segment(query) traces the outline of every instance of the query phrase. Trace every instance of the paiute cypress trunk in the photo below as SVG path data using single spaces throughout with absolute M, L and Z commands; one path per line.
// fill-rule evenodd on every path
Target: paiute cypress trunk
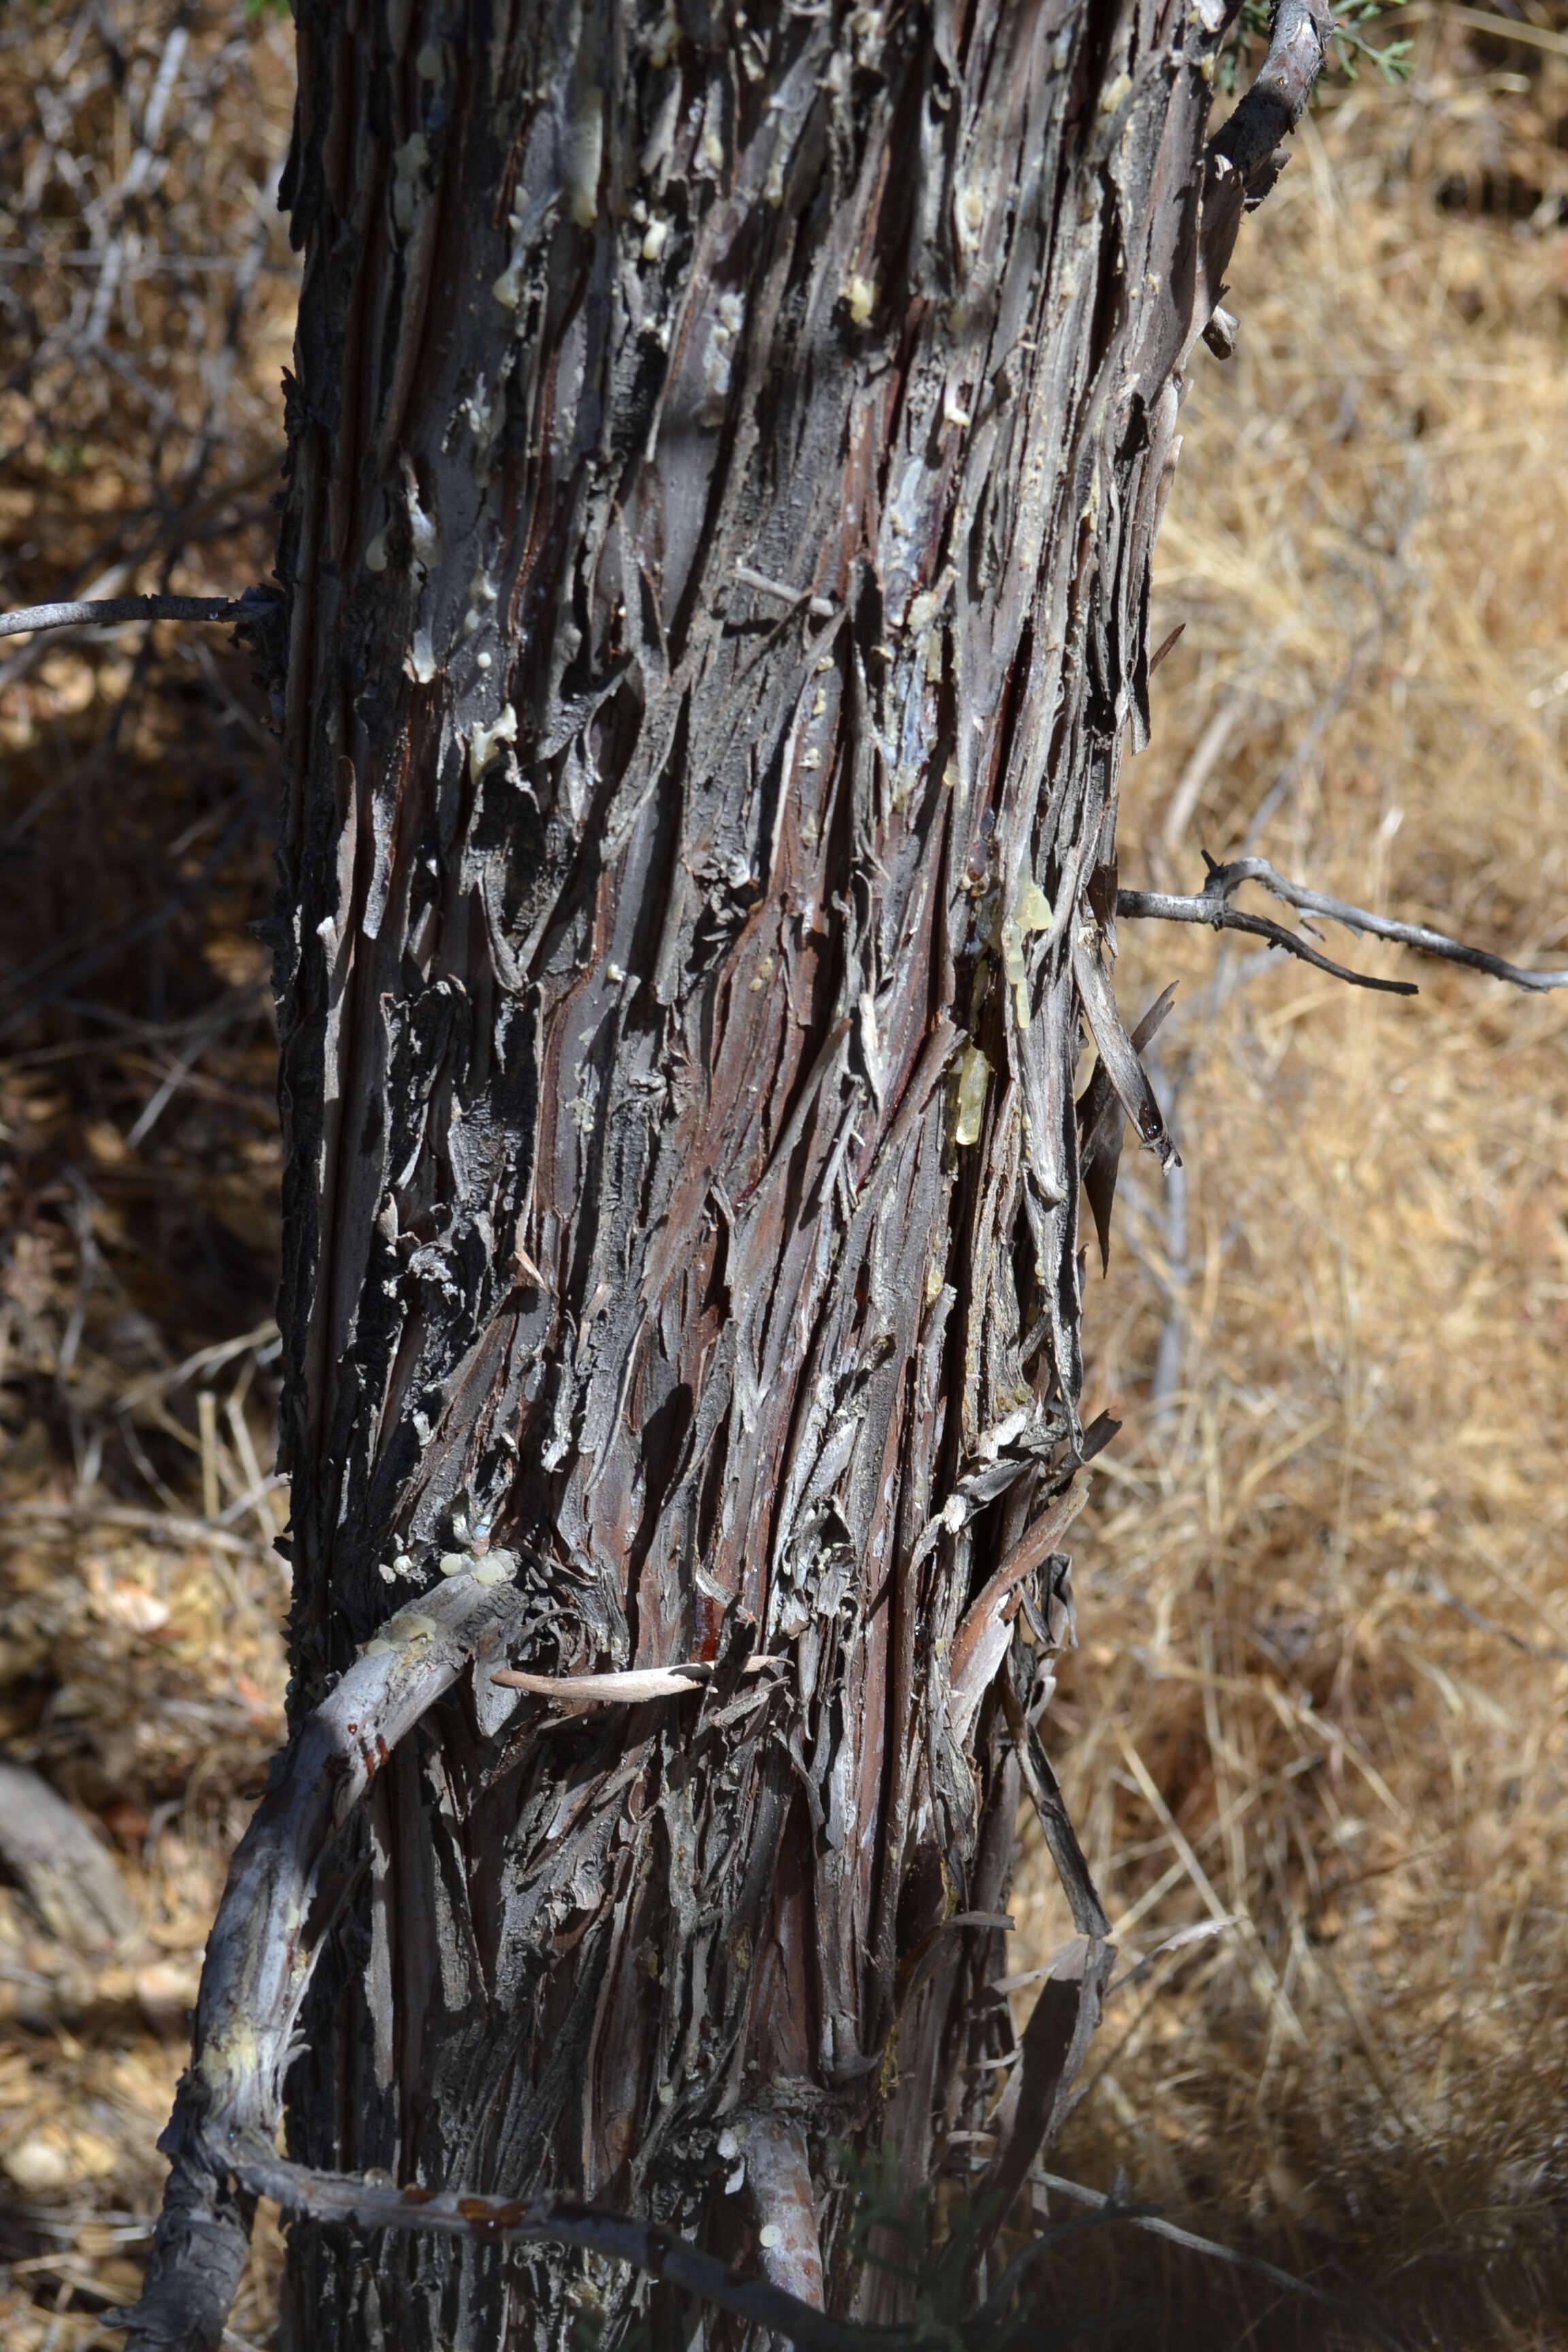
M 606 0 L 299 0 L 300 117 L 285 191 L 304 265 L 279 571 L 287 625 L 281 1083 L 287 1143 L 284 1460 L 293 1477 L 293 1712 L 300 1720 L 389 1617 L 479 1558 L 500 1559 L 526 1601 L 510 1664 L 542 1678 L 697 1663 L 689 1694 L 563 1706 L 475 1670 L 392 1754 L 337 1853 L 288 2116 L 290 2152 L 317 2166 L 511 2194 L 547 2188 L 656 2217 L 842 2311 L 896 2312 L 895 2282 L 851 2277 L 833 2147 L 891 2147 L 912 2191 L 986 2104 L 979 2059 L 1009 2045 L 995 1976 L 1021 1779 L 1013 1727 L 1039 1697 L 1065 1615 L 1065 1556 L 1026 1535 L 1081 1463 L 1077 1066 L 1086 1024 L 1153 1148 L 1168 1150 L 1111 996 L 1119 746 L 1145 729 L 1149 553 L 1175 451 L 1176 373 L 1192 332 L 1217 0 L 943 0 L 887 7 Z M 649 2299 L 670 2342 L 691 2324 L 664 2294 L 576 2257 L 302 2221 L 291 2232 L 285 2335 L 302 2352 L 556 2343 Z

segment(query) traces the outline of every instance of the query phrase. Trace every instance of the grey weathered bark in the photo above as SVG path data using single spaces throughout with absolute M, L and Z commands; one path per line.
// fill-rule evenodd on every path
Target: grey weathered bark
M 1009 2025 L 991 1999 L 1020 1788 L 1035 1793 L 1084 1929 L 1000 2117 L 999 2174 L 1021 2180 L 1094 2016 L 1105 1928 L 1032 1722 L 1071 1612 L 1058 1537 L 1081 1493 L 1079 1020 L 1146 1145 L 1172 1150 L 1112 995 L 1118 749 L 1146 730 L 1149 554 L 1175 455 L 1178 369 L 1213 307 L 1252 162 L 1203 161 L 1221 0 L 939 0 L 899 8 L 626 0 L 299 0 L 300 108 L 285 194 L 305 256 L 275 645 L 287 764 L 279 961 L 286 1139 L 286 1459 L 293 1478 L 295 1754 L 230 1885 L 229 1922 L 263 1891 L 289 1949 L 267 2021 L 279 2084 L 307 1945 L 320 1953 L 288 2093 L 290 2154 L 313 2168 L 503 2196 L 591 2198 L 682 2231 L 840 2312 L 895 2315 L 891 2279 L 851 2280 L 831 2144 L 891 2145 L 911 2192 L 980 2114 Z M 318 2349 L 564 2341 L 575 2313 L 618 2315 L 638 2284 L 566 2251 L 371 2229 L 372 2197 L 292 2233 L 285 2333 Z M 382 1706 L 386 1617 L 492 1555 L 504 1546 L 513 1685 L 455 1682 L 395 1747 L 325 1862 L 340 1807 L 299 1800 L 305 1759 L 353 1760 L 333 1679 Z M 233 2095 L 223 2047 L 189 2077 L 171 2135 L 177 2185 L 138 2340 L 205 2343 L 249 2210 L 205 2128 L 270 2125 L 268 2101 Z M 562 1712 L 533 1681 L 694 1664 L 693 1688 L 638 1684 Z M 247 1975 L 230 1934 L 205 2003 L 216 2042 Z M 1114 1181 L 1103 1085 L 1089 1119 Z M 205 2263 L 201 2312 L 178 2296 Z

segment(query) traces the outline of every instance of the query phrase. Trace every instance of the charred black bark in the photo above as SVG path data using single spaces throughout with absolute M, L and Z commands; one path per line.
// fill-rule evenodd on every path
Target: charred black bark
M 724 10 L 698 0 L 300 0 L 300 102 L 286 196 L 306 258 L 279 573 L 288 597 L 281 1082 L 287 1134 L 286 1456 L 293 1479 L 295 1722 L 423 1595 L 505 1548 L 513 1665 L 531 1678 L 704 1665 L 694 1689 L 591 1708 L 481 1677 L 435 1705 L 390 1756 L 312 1897 L 321 1950 L 288 2100 L 293 2157 L 441 2189 L 599 2200 L 687 2232 L 838 2311 L 893 2315 L 889 2282 L 849 2283 L 829 2145 L 891 2141 L 912 2189 L 980 2109 L 1006 2013 L 990 2000 L 1020 1786 L 1055 1787 L 1026 1720 L 1068 1618 L 1061 1531 L 1081 1459 L 1076 1071 L 1081 1021 L 1150 1148 L 1171 1150 L 1112 996 L 1118 749 L 1146 730 L 1149 553 L 1176 450 L 1177 371 L 1205 315 L 1199 211 L 1219 5 L 1008 0 Z M 346 2221 L 295 2229 L 287 2290 L 289 2340 L 315 2351 L 564 2342 L 578 2309 L 615 2317 L 643 2287 L 576 2254 L 372 2231 Z M 1104 1921 L 1067 1823 L 1051 1817 L 1089 1949 L 1025 2105 L 1048 2121 L 1068 2052 L 1091 2024 Z

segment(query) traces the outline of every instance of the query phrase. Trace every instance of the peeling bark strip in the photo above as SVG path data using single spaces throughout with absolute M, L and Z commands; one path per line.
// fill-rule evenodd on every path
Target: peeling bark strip
M 1059 2116 L 1097 2024 L 1115 1957 L 1115 1947 L 1099 1937 L 1079 1935 L 1054 1958 L 1021 2041 L 1018 2062 L 994 2122 L 999 2139 L 998 2153 L 981 2181 L 977 2201 L 982 2210 L 981 2242 L 989 2243 L 1022 2187 L 1042 2143 Z
M 577 1676 L 546 1676 L 508 1669 L 496 1672 L 490 1678 L 494 1684 L 523 1691 L 560 1705 L 635 1705 L 659 1698 L 695 1694 L 713 1679 L 713 1664 L 683 1663 L 664 1667 Z M 750 1657 L 741 1670 L 749 1675 L 784 1665 L 784 1658 Z
M 1064 2033 L 1042 2021 L 1009 2180 L 1088 2033 L 1105 1920 L 1032 1726 L 1071 1623 L 1066 1529 L 1080 1420 L 1075 1100 L 1081 1013 L 1143 1139 L 1169 1155 L 1110 982 L 1121 735 L 1145 733 L 1151 545 L 1175 457 L 1176 369 L 1207 314 L 1203 148 L 1222 0 L 919 0 L 899 9 L 695 0 L 300 0 L 298 130 L 284 195 L 305 256 L 280 561 L 287 774 L 278 966 L 287 1153 L 284 1455 L 293 1476 L 295 1719 L 305 1725 L 276 1801 L 343 1821 L 343 1801 L 295 1785 L 394 1608 L 439 1623 L 465 1585 L 506 1596 L 515 1689 L 491 1669 L 406 1720 L 321 1873 L 319 1955 L 289 2074 L 290 2155 L 331 2175 L 384 2176 L 431 2193 L 605 2202 L 781 2277 L 846 2320 L 899 2316 L 905 2289 L 890 2273 L 852 2276 L 846 2193 L 826 2180 L 836 2141 L 897 2148 L 910 2191 L 984 2107 L 1005 2011 L 998 1923 L 1026 1773 L 1091 1940 Z M 310 2202 L 290 2234 L 285 2338 L 313 2352 L 561 2344 L 664 2290 L 561 2245 L 384 2231 L 352 2194 Z M 259 2173 L 213 2173 L 202 2124 L 174 2126 L 169 2278 L 201 2193 L 229 2204 L 211 2221 L 231 2251 Z M 262 2128 L 289 2056 L 298 1973 L 250 1998 L 273 2035 L 263 2060 L 235 2057 L 224 2099 Z M 139 2320 L 139 2343 L 216 2342 L 223 2263 Z M 217 1978 L 241 1986 L 243 1909 L 226 1903 Z M 199 2083 L 227 2047 L 204 1983 Z

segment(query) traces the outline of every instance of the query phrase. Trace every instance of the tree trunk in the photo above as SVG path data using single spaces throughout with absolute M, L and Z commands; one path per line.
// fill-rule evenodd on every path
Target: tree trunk
M 1148 572 L 1200 281 L 1198 198 L 1220 0 L 938 0 L 895 8 L 634 0 L 299 0 L 300 110 L 285 194 L 305 257 L 279 575 L 287 596 L 281 1087 L 288 1142 L 285 1459 L 293 1477 L 293 1711 L 301 1720 L 389 1619 L 418 1640 L 421 1595 L 488 1557 L 522 1596 L 510 1660 L 535 1678 L 705 1664 L 679 1696 L 553 1698 L 471 1674 L 393 1752 L 339 1848 L 288 2114 L 291 2154 L 318 2167 L 514 2195 L 545 2188 L 654 2217 L 840 2311 L 899 2307 L 885 2273 L 852 2284 L 833 2147 L 890 2147 L 911 2194 L 987 2102 L 979 2059 L 1008 2046 L 1005 2005 L 975 1999 L 998 1969 L 1025 1729 L 1065 1619 L 1064 1496 L 1094 1442 L 1079 1426 L 1079 1014 L 1147 1143 L 1169 1150 L 1111 997 L 1118 748 L 1146 727 Z M 587 2258 L 310 2221 L 291 2232 L 285 2335 L 303 2352 L 554 2343 L 648 2291 Z

